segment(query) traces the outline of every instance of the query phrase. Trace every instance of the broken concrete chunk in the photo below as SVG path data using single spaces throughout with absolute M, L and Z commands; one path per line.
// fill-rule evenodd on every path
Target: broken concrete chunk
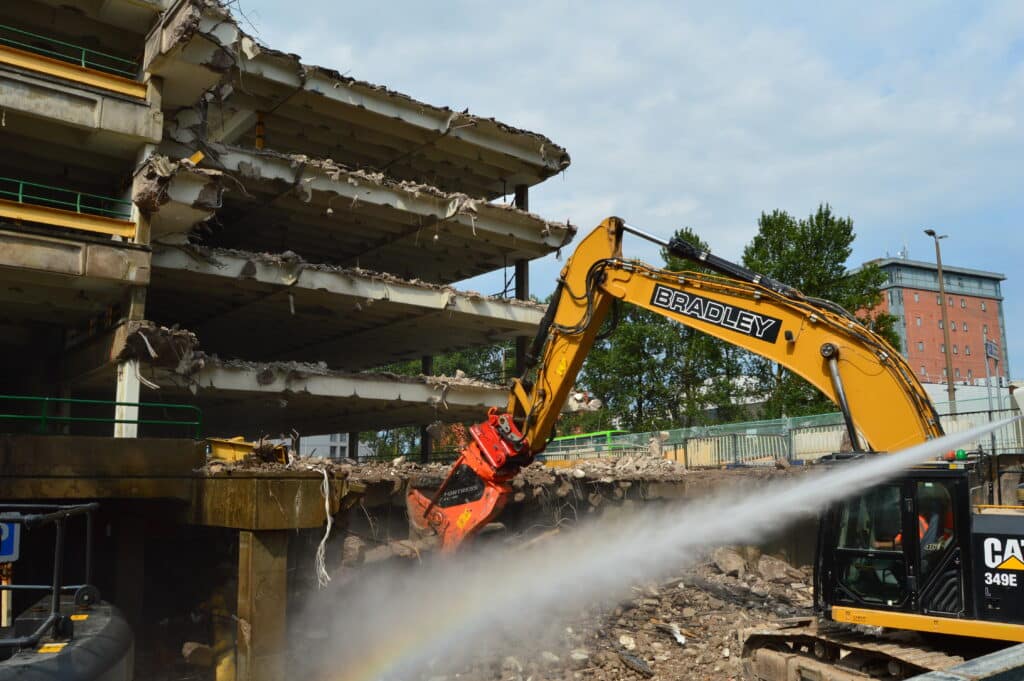
M 744 558 L 733 549 L 725 547 L 719 547 L 713 551 L 712 558 L 714 563 L 722 573 L 728 576 L 735 576 L 741 579 L 746 572 L 746 564 Z

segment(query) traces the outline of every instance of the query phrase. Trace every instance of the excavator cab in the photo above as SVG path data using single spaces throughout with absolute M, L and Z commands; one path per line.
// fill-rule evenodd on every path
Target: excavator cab
M 914 469 L 902 477 L 870 489 L 835 506 L 824 518 L 821 527 L 823 551 L 819 553 L 819 600 L 833 606 L 846 606 L 876 610 L 964 617 L 971 605 L 963 557 L 970 516 L 969 473 L 966 469 Z

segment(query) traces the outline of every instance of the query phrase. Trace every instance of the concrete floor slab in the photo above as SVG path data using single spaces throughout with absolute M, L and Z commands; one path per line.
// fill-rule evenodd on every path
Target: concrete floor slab
M 263 116 L 270 147 L 283 151 L 321 156 L 326 152 L 351 166 L 380 169 L 399 179 L 429 179 L 440 188 L 490 198 L 512 193 L 515 185 L 533 185 L 563 170 L 571 163 L 567 151 L 542 135 L 520 130 L 494 120 L 427 104 L 386 88 L 347 77 L 334 70 L 302 64 L 299 57 L 262 46 L 243 32 L 227 10 L 201 0 L 182 2 L 164 16 L 149 38 L 144 65 L 152 73 L 165 79 L 164 100 L 168 108 L 195 106 L 203 94 L 216 85 L 218 94 L 210 100 L 209 121 L 219 121 L 207 131 L 211 141 L 253 140 L 257 112 L 272 112 Z
M 565 245 L 576 234 L 573 225 L 551 222 L 508 205 L 491 203 L 417 183 L 395 181 L 381 174 L 354 170 L 327 159 L 318 159 L 221 145 L 206 145 L 207 155 L 201 166 L 221 170 L 239 185 L 228 184 L 223 208 L 217 211 L 217 227 L 196 237 L 206 245 L 269 252 L 295 251 L 309 260 L 389 272 L 407 278 L 446 283 L 512 265 L 515 261 L 539 258 Z M 184 155 L 189 149 L 179 146 L 165 150 Z
M 545 307 L 533 303 L 489 297 L 359 269 L 308 264 L 297 257 L 158 245 L 154 252 L 155 273 L 148 295 L 148 318 L 166 326 L 177 323 L 197 333 L 205 351 L 223 356 L 239 356 L 255 360 L 292 360 L 323 361 L 333 367 L 355 370 L 493 343 L 521 335 L 534 334 Z

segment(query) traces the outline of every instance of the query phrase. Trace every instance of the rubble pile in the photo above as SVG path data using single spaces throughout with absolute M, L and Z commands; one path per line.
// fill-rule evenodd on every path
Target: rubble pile
M 664 581 L 634 586 L 629 599 L 576 614 L 519 651 L 499 648 L 488 651 L 489 657 L 471 661 L 462 670 L 425 670 L 423 678 L 432 681 L 492 681 L 551 681 L 560 680 L 630 681 L 636 679 L 685 679 L 689 681 L 738 681 L 743 678 L 741 631 L 783 619 L 811 616 L 811 568 L 798 569 L 753 547 L 719 548 L 710 557 Z

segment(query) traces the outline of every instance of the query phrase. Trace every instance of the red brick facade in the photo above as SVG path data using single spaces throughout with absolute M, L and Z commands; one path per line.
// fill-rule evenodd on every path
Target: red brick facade
M 893 286 L 883 294 L 882 308 L 890 312 L 889 296 L 902 296 L 904 353 L 921 382 L 936 383 L 945 382 L 944 332 L 942 328 L 942 310 L 938 303 L 939 294 L 934 291 Z M 984 336 L 1003 347 L 1000 320 L 1000 301 L 996 299 L 958 294 L 947 293 L 945 304 L 950 327 L 950 340 L 955 382 L 971 382 L 985 377 Z M 991 360 L 989 369 L 993 376 L 1004 376 L 1004 363 L 1000 362 L 994 370 Z M 897 300 L 892 307 L 898 308 Z

